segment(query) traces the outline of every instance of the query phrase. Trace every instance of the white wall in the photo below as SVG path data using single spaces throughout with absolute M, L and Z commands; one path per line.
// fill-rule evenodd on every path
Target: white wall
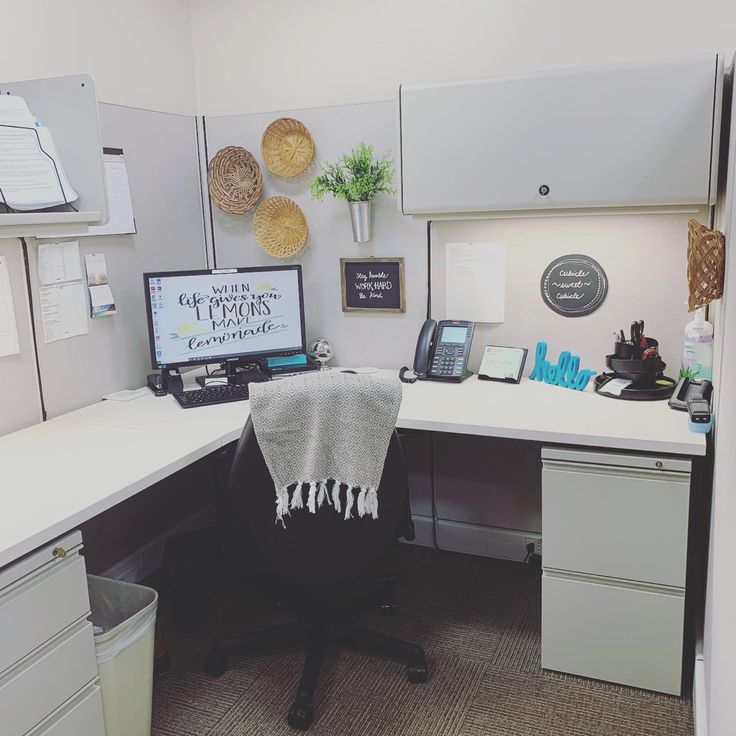
M 198 112 L 209 115 L 231 114 L 393 99 L 399 82 L 441 81 L 527 71 L 676 56 L 717 51 L 730 54 L 736 46 L 736 3 L 731 0 L 620 0 L 606 3 L 587 0 L 560 0 L 545 3 L 533 0 L 371 0 L 191 0 Z
M 2 41 L 0 45 L 0 78 L 3 82 L 89 72 L 95 79 L 97 96 L 100 101 L 167 112 L 190 114 L 194 113 L 193 65 L 188 0 L 65 0 L 61 2 L 46 0 L 0 0 L 0 15 L 2 26 Z

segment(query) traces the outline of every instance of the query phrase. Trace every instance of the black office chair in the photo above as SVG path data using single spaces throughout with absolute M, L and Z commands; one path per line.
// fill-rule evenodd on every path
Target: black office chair
M 288 723 L 295 728 L 306 731 L 313 719 L 312 701 L 326 648 L 331 644 L 348 645 L 407 660 L 407 678 L 413 682 L 425 682 L 428 675 L 424 651 L 420 646 L 359 627 L 355 623 L 376 601 L 386 587 L 402 578 L 399 562 L 399 537 L 413 538 L 408 496 L 408 483 L 403 451 L 396 430 L 391 439 L 378 492 L 379 504 L 378 520 L 367 516 L 346 520 L 332 507 L 323 507 L 313 514 L 302 508 L 286 517 L 286 529 L 275 523 L 274 486 L 256 438 L 252 423 L 248 420 L 236 449 L 227 485 L 226 553 L 248 565 L 253 562 L 262 570 L 265 590 L 296 613 L 296 622 L 255 631 L 236 638 L 217 638 L 204 664 L 205 672 L 219 677 L 228 668 L 228 655 L 271 647 L 303 645 L 307 651 L 296 699 L 288 714 Z

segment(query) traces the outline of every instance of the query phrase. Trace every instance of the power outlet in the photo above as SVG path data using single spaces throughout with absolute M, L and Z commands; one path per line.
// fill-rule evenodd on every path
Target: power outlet
M 526 547 L 528 550 L 528 545 L 532 544 L 534 545 L 533 552 L 536 555 L 542 556 L 542 537 L 534 538 L 527 537 L 524 541 Z

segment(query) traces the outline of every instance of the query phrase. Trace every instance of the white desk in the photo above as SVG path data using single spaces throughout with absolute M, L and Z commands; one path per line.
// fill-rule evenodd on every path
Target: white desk
M 125 402 L 104 401 L 0 438 L 0 503 L 0 568 L 89 519 L 238 438 L 249 413 L 249 401 L 182 410 L 171 396 L 157 398 L 151 395 Z M 600 397 L 588 391 L 582 393 L 525 380 L 519 386 L 471 379 L 460 385 L 425 382 L 405 386 L 398 427 L 589 446 L 695 456 L 706 454 L 705 437 L 688 431 L 686 414 L 670 410 L 665 402 L 629 402 Z M 377 375 L 396 376 L 395 372 L 383 371 Z

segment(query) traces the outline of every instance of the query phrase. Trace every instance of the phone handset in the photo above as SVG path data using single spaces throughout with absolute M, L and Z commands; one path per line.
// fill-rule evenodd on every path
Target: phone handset
M 438 323 L 432 319 L 427 319 L 424 323 L 420 331 L 417 341 L 412 371 L 415 376 L 406 378 L 406 374 L 411 370 L 407 367 L 401 368 L 399 375 L 400 380 L 405 383 L 412 383 L 427 375 Z

